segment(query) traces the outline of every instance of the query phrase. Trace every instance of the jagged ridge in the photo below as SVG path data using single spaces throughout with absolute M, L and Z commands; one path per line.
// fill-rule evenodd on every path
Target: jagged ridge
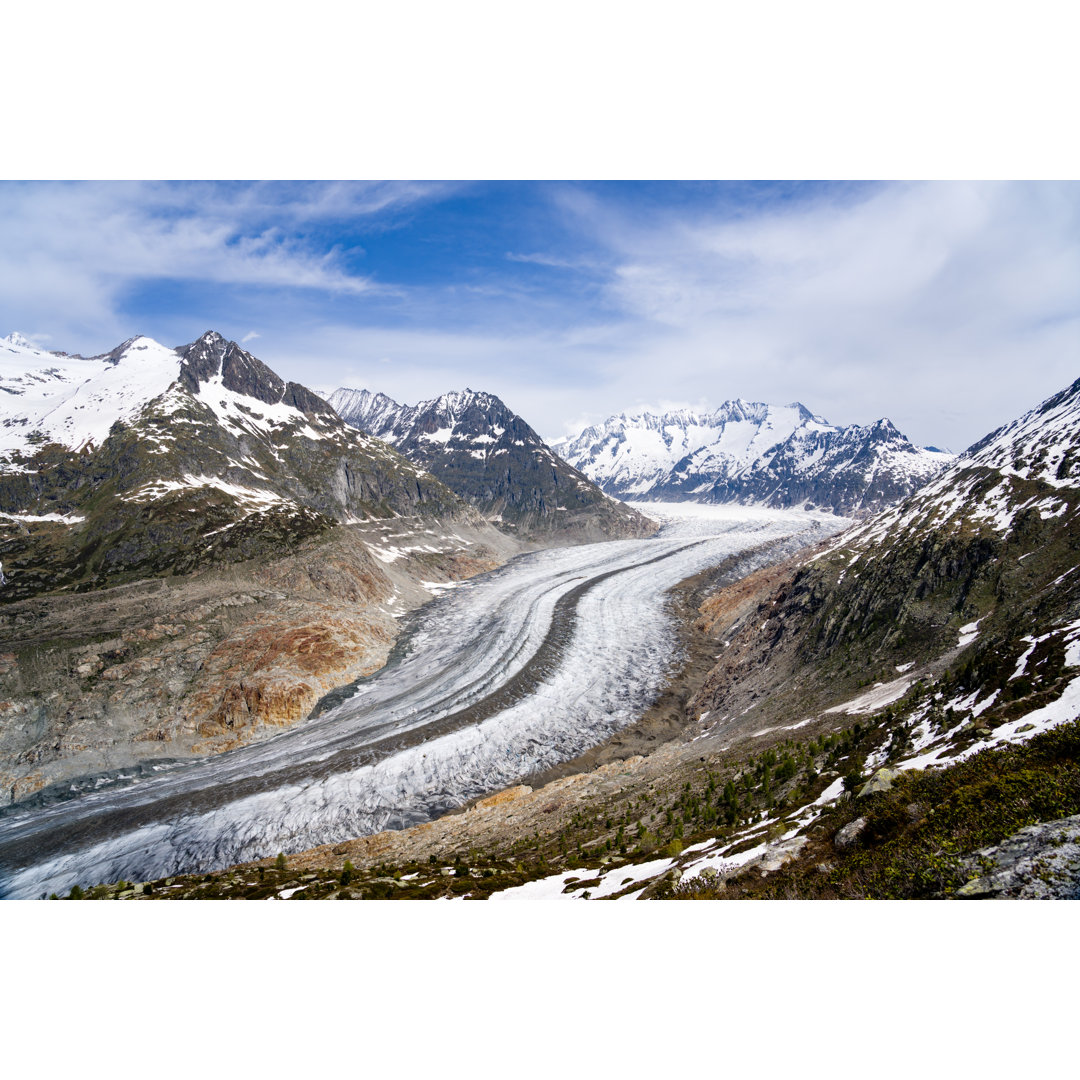
M 425 468 L 503 528 L 519 534 L 580 533 L 591 537 L 648 535 L 655 527 L 638 513 L 609 498 L 586 477 L 558 457 L 522 418 L 492 394 L 467 389 L 409 406 L 399 404 L 383 394 L 340 388 L 329 399 L 342 417 L 363 431 L 392 443 L 406 457 Z

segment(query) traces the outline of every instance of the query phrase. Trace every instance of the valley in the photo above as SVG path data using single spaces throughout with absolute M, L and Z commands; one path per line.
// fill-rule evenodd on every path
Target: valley
M 11 807 L 0 817 L 0 858 L 7 895 L 69 890 L 75 884 L 216 868 L 247 859 L 413 824 L 579 754 L 633 722 L 663 686 L 671 664 L 674 628 L 665 613 L 667 592 L 682 579 L 743 553 L 742 573 L 836 531 L 840 523 L 830 515 L 719 510 L 710 515 L 670 517 L 656 539 L 604 543 L 525 554 L 501 570 L 461 586 L 417 615 L 390 664 L 349 697 L 301 726 L 205 761 L 173 762 L 154 773 L 103 776 L 81 791 Z
M 836 429 L 802 407 L 730 402 L 715 413 L 615 418 L 567 463 L 495 395 L 465 390 L 407 407 L 366 391 L 337 390 L 331 404 L 212 331 L 175 350 L 138 336 L 96 358 L 46 354 L 15 334 L 0 344 L 4 436 L 0 451 L 0 781 L 0 896 L 650 898 L 1073 895 L 1072 863 L 1041 879 L 1042 849 L 1069 844 L 1080 801 L 1074 766 L 1080 596 L 1075 575 L 1079 508 L 1080 384 L 1072 385 L 956 456 L 910 444 L 888 421 Z M 624 505 L 610 491 L 658 500 Z

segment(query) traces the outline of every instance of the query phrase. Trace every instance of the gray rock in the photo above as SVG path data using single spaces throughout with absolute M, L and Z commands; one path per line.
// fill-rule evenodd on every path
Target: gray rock
M 808 838 L 804 836 L 798 836 L 778 844 L 773 845 L 757 860 L 757 864 L 763 873 L 773 872 L 792 860 L 801 852 L 808 842 Z
M 1021 830 L 998 845 L 981 850 L 963 864 L 975 876 L 954 894 L 960 899 L 1080 899 L 1080 815 L 1034 825 Z
M 880 768 L 858 793 L 858 797 L 862 798 L 868 795 L 891 790 L 894 781 L 898 775 L 896 771 L 886 768 Z
M 834 847 L 838 850 L 844 850 L 854 845 L 860 835 L 867 825 L 866 817 L 860 817 L 839 830 L 834 838 Z

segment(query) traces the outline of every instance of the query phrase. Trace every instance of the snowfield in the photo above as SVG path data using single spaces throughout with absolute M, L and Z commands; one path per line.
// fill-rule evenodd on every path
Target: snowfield
M 78 356 L 60 356 L 37 348 L 17 333 L 0 339 L 0 415 L 0 473 L 11 467 L 8 460 L 14 452 L 32 456 L 41 441 L 54 441 L 76 450 L 102 444 L 115 420 L 132 420 L 148 401 L 165 392 L 180 374 L 181 358 L 176 352 L 146 337 L 136 337 L 121 345 L 113 354 L 86 359 Z
M 401 644 L 390 664 L 334 709 L 275 737 L 210 759 L 170 764 L 146 780 L 105 778 L 96 791 L 47 806 L 14 806 L 0 817 L 0 895 L 28 897 L 121 878 L 143 880 L 183 871 L 202 871 L 420 822 L 580 753 L 631 723 L 657 695 L 675 659 L 676 629 L 666 609 L 667 593 L 676 583 L 734 554 L 747 553 L 746 572 L 798 547 L 823 539 L 848 523 L 830 514 L 739 507 L 649 504 L 641 509 L 664 524 L 657 537 L 535 552 L 444 594 L 408 619 Z

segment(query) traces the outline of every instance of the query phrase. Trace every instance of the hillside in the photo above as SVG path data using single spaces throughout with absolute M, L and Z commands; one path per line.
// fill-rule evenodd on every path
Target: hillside
M 886 418 L 868 426 L 834 427 L 798 403 L 782 406 L 736 400 L 709 411 L 678 410 L 666 413 L 621 414 L 552 445 L 559 453 L 611 495 L 634 499 L 753 503 L 777 507 L 805 506 L 830 509 L 846 515 L 882 508 L 913 492 L 952 460 L 952 455 L 933 449 L 915 447 Z
M 414 463 L 420 465 L 506 532 L 523 537 L 600 539 L 650 535 L 655 526 L 632 509 L 605 495 L 586 477 L 558 457 L 522 418 L 492 394 L 467 390 L 409 406 L 400 405 L 385 395 L 340 388 L 329 399 L 344 419 L 366 433 L 387 441 Z

